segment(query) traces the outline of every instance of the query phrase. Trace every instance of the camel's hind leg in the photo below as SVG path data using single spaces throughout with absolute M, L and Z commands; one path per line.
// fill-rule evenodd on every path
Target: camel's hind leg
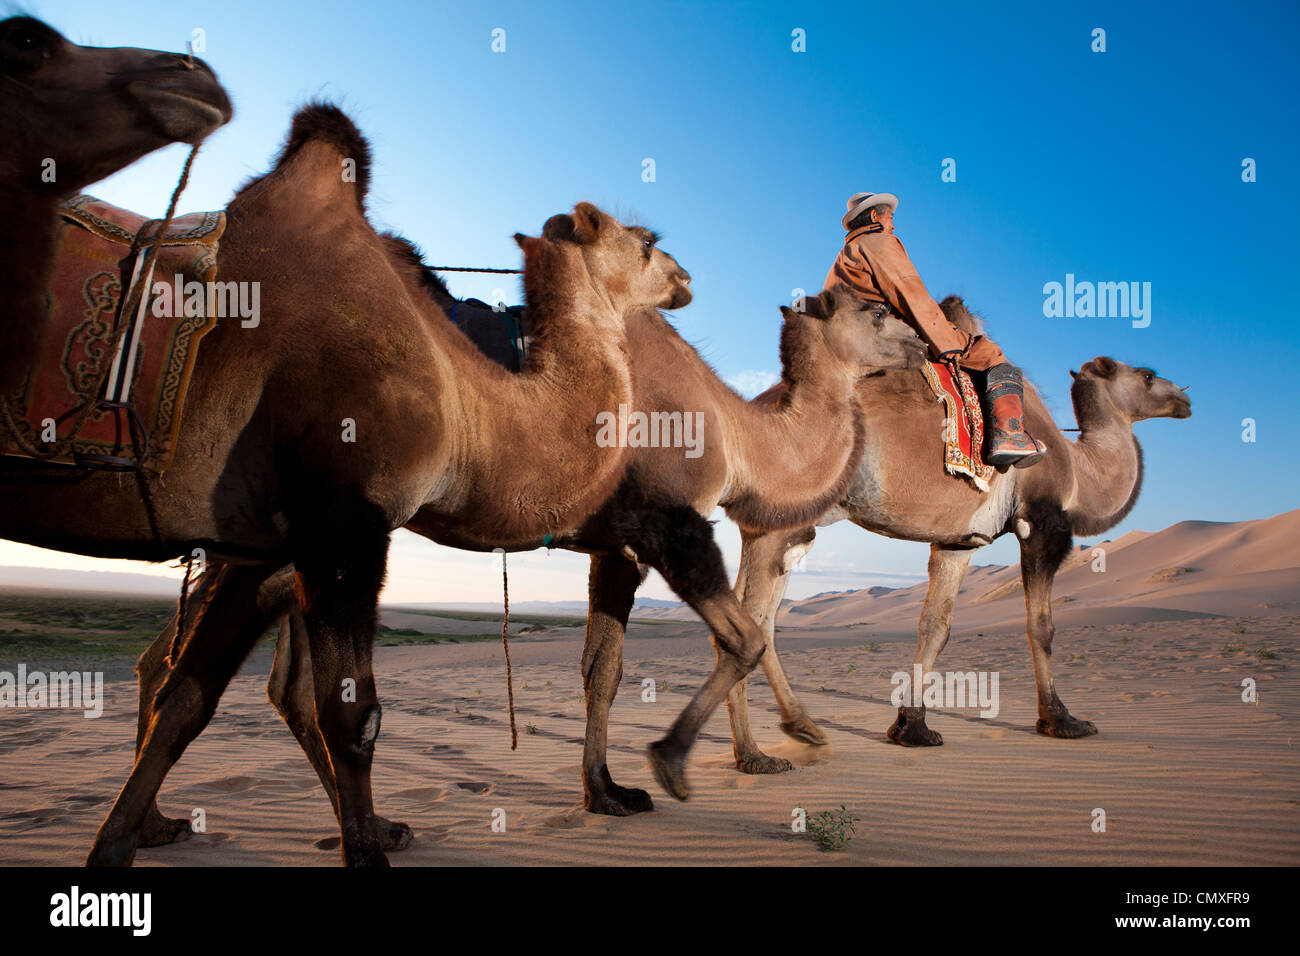
M 617 553 L 592 553 L 589 583 L 589 615 L 581 668 L 586 696 L 587 717 L 583 759 L 584 806 L 589 812 L 619 816 L 625 816 L 653 810 L 653 802 L 647 791 L 622 787 L 613 782 L 607 766 L 607 739 L 609 711 L 623 675 L 623 645 L 628 618 L 643 575 L 636 563 Z
M 712 631 L 717 657 L 715 669 L 674 723 L 667 736 L 649 746 L 648 753 L 652 769 L 662 786 L 677 799 L 685 800 L 690 793 L 684 773 L 688 754 L 704 723 L 736 683 L 757 665 L 766 644 L 761 630 L 740 605 L 726 578 L 725 567 L 709 522 L 688 506 L 651 502 L 639 496 L 636 489 L 622 493 L 613 523 L 622 540 L 634 551 L 638 560 L 655 567 L 678 595 L 701 616 Z
M 155 796 L 167 772 L 210 719 L 224 690 L 262 631 L 250 610 L 260 584 L 274 569 L 263 566 L 223 566 L 213 569 L 197 607 L 191 605 L 192 620 L 179 658 L 159 683 L 160 664 L 156 656 L 149 655 L 141 680 L 142 684 L 162 684 L 150 698 L 148 721 L 131 774 L 96 836 L 86 864 L 94 866 L 129 865 L 133 860 L 143 825 L 152 809 L 156 814 Z
M 316 720 L 336 782 L 343 858 L 348 866 L 386 866 L 388 862 L 377 835 L 371 786 L 371 769 L 382 718 L 372 667 L 373 644 L 378 621 L 377 603 L 385 572 L 388 544 L 387 523 L 377 507 L 349 495 L 331 496 L 315 490 L 301 521 L 293 521 L 297 597 L 309 635 Z
M 765 633 L 765 649 L 761 663 L 782 714 L 781 730 L 789 736 L 802 742 L 818 746 L 828 744 L 828 738 L 813 722 L 791 687 L 777 655 L 774 640 L 775 620 L 793 568 L 812 547 L 816 529 L 810 527 L 792 532 L 751 533 L 742 531 L 742 557 L 735 590 L 742 605 Z M 777 773 L 789 771 L 793 766 L 789 761 L 764 754 L 753 739 L 747 699 L 747 680 L 741 679 L 727 696 L 737 768 L 746 773 Z
M 1055 574 L 1072 546 L 1072 534 L 1067 517 L 1058 507 L 1027 509 L 1023 516 L 1028 526 L 1028 535 L 1021 535 L 1022 575 L 1027 613 L 1027 629 L 1034 666 L 1038 698 L 1037 733 L 1062 738 L 1075 738 L 1097 734 L 1097 729 L 1092 722 L 1074 718 L 1057 695 L 1051 673 L 1051 653 L 1054 631 L 1051 609 L 1051 593 Z
M 141 656 L 136 665 L 139 688 L 138 722 L 136 746 L 137 757 L 155 716 L 154 706 L 157 693 L 172 669 L 168 661 L 168 655 L 178 624 L 178 615 L 174 615 L 167 626 Z M 283 609 L 292 604 L 292 571 L 283 569 L 260 586 L 255 612 L 250 606 L 249 612 L 258 614 L 258 634 L 262 633 Z M 190 820 L 186 818 L 167 818 L 160 812 L 155 797 L 151 802 L 142 825 L 138 846 L 149 847 L 164 845 L 188 838 L 190 831 Z M 214 563 L 192 585 L 186 608 L 192 609 L 214 602 L 221 602 L 226 613 L 232 614 L 237 610 L 219 586 L 224 578 L 215 572 L 222 566 Z M 187 623 L 193 623 L 193 615 L 187 612 Z M 180 654 L 184 655 L 186 645 L 182 643 Z
M 293 733 L 309 760 L 329 798 L 337 819 L 339 814 L 337 785 L 325 745 L 315 720 L 315 697 L 308 629 L 301 613 L 294 604 L 290 613 L 283 617 L 273 663 L 267 686 L 268 698 Z M 412 841 L 413 835 L 409 825 L 392 821 L 375 814 L 376 836 L 384 851 L 405 849 Z
M 922 675 L 931 672 L 949 637 L 956 599 L 975 549 L 947 547 L 932 543 L 928 570 L 929 578 L 927 593 L 918 628 L 918 649 L 914 664 L 920 666 Z M 900 706 L 895 723 L 887 730 L 887 737 L 895 743 L 906 746 L 940 746 L 943 742 L 941 735 L 926 727 L 924 703 L 913 706 Z M 919 695 L 920 688 L 913 688 Z

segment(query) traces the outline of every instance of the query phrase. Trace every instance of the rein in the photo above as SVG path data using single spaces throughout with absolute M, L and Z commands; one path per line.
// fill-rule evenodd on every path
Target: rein
M 454 272 L 477 273 L 512 274 L 522 274 L 524 270 L 518 269 L 507 269 L 472 267 L 448 267 L 430 266 L 429 269 L 436 272 Z
M 505 657 L 507 676 L 508 705 L 511 735 L 512 742 L 511 747 L 512 751 L 517 749 L 517 733 L 513 691 L 512 668 L 509 651 L 508 633 L 509 611 L 508 586 L 508 573 L 506 561 L 506 554 L 503 550 L 502 557 L 504 611 L 502 629 L 502 639 Z

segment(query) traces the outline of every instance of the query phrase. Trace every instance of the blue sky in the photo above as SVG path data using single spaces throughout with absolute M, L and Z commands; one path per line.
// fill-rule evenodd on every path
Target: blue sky
M 1190 519 L 1242 520 L 1296 508 L 1299 456 L 1285 390 L 1300 380 L 1300 352 L 1283 292 L 1298 256 L 1296 5 L 1165 4 L 929 4 L 923 17 L 904 4 L 657 3 L 173 3 L 63 1 L 25 5 L 78 43 L 182 49 L 196 27 L 204 31 L 207 58 L 232 94 L 236 119 L 205 144 L 181 208 L 219 208 L 243 180 L 266 169 L 296 105 L 321 96 L 348 108 L 375 147 L 372 220 L 416 239 L 432 264 L 517 265 L 514 231 L 536 232 L 547 217 L 583 198 L 656 227 L 694 277 L 695 303 L 674 315 L 680 330 L 729 381 L 760 382 L 777 370 L 778 307 L 798 288 L 817 290 L 844 236 L 839 223 L 847 196 L 862 189 L 900 195 L 896 227 L 934 297 L 957 291 L 987 319 L 990 332 L 1043 391 L 1059 423 L 1071 427 L 1068 370 L 1101 353 L 1150 367 L 1192 389 L 1194 418 L 1137 425 L 1147 457 L 1147 487 L 1129 519 L 1106 537 Z M 921 579 L 928 549 L 840 526 L 825 530 L 790 594 Z M 493 600 L 499 583 L 485 563 L 401 535 L 395 545 L 387 600 Z M 1042 286 L 1069 273 L 1081 280 L 1151 282 L 1154 313 L 1147 329 L 1120 318 L 1045 318 Z M 91 190 L 143 213 L 161 215 L 184 154 L 173 148 L 148 158 Z M 581 597 L 585 592 L 585 558 L 540 554 L 512 559 L 512 593 L 521 599 Z M 110 563 L 68 559 L 0 543 L 0 563 L 109 568 Z M 517 282 L 452 275 L 456 293 L 519 300 Z M 975 557 L 979 563 L 1015 561 L 1014 542 L 1002 541 Z M 739 537 L 724 521 L 718 533 L 734 563 Z M 1257 421 L 1257 442 L 1241 441 L 1243 418 Z M 1091 52 L 1093 29 L 1106 30 L 1106 52 Z M 945 158 L 956 160 L 956 182 L 940 181 Z M 1257 182 L 1241 181 L 1246 157 L 1257 163 Z M 791 50 L 794 29 L 806 31 L 806 53 Z M 495 28 L 505 29 L 505 53 L 490 49 Z M 655 160 L 656 182 L 641 181 L 646 157 Z M 656 579 L 642 593 L 670 596 Z

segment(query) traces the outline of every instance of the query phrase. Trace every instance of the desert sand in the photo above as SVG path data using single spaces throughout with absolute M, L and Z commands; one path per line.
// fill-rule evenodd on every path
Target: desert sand
M 734 770 L 725 709 L 714 715 L 692 755 L 690 801 L 678 804 L 656 787 L 641 754 L 645 745 L 662 734 L 713 664 L 706 630 L 697 622 L 663 619 L 633 624 L 610 732 L 610 768 L 617 782 L 650 790 L 656 811 L 623 820 L 583 812 L 579 766 L 585 710 L 580 676 L 581 628 L 559 627 L 512 640 L 520 748 L 511 752 L 501 647 L 492 643 L 378 648 L 376 663 L 384 715 L 373 777 L 377 809 L 413 827 L 415 843 L 390 857 L 394 865 L 659 864 L 681 865 L 899 865 L 922 864 L 1248 865 L 1300 863 L 1300 690 L 1294 669 L 1300 620 L 1300 511 L 1257 522 L 1180 524 L 1157 534 L 1134 533 L 1107 545 L 1107 571 L 1095 572 L 1089 546 L 1058 579 L 1055 670 L 1058 690 L 1074 715 L 1097 722 L 1099 736 L 1066 742 L 1034 734 L 1035 696 L 1015 569 L 975 569 L 963 593 L 940 670 L 998 670 L 1001 712 L 986 720 L 972 708 L 931 710 L 927 723 L 946 738 L 942 748 L 904 749 L 888 743 L 890 674 L 910 668 L 915 648 L 916 589 L 819 597 L 786 608 L 777 641 L 794 686 L 833 744 L 816 749 L 783 738 L 769 691 L 760 675 L 749 684 L 757 734 L 767 752 L 795 762 L 793 773 L 755 778 Z M 180 816 L 202 807 L 208 829 L 179 844 L 139 851 L 136 866 L 338 865 L 337 835 L 330 807 L 309 765 L 264 697 L 270 650 L 263 646 L 250 657 L 211 724 L 173 770 L 160 796 L 164 813 Z M 91 721 L 71 711 L 0 710 L 0 864 L 79 864 L 129 769 L 137 713 L 129 659 L 107 664 L 104 717 Z M 857 819 L 856 835 L 841 852 L 822 852 L 790 826 L 796 806 L 812 814 L 844 805 Z M 1242 679 L 1257 681 L 1258 702 L 1242 702 Z M 641 700 L 645 677 L 658 685 L 654 703 Z M 1106 832 L 1093 832 L 1094 809 L 1106 811 Z M 505 811 L 505 832 L 491 829 L 497 809 Z

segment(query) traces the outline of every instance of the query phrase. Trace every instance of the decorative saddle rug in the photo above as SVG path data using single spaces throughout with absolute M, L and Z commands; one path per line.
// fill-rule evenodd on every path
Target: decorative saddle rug
M 948 474 L 967 477 L 981 491 L 988 491 L 990 478 L 995 474 L 995 469 L 983 462 L 984 426 L 981 403 L 970 376 L 963 370 L 959 370 L 959 382 L 955 382 L 950 368 L 944 363 L 936 364 L 927 360 L 923 367 L 924 374 L 937 399 L 944 403 L 946 416 L 944 432 L 944 467 Z
M 38 358 L 24 385 L 12 395 L 0 396 L 0 453 L 60 464 L 111 467 L 142 466 L 161 473 L 171 462 L 181 422 L 183 405 L 201 339 L 218 321 L 212 284 L 216 277 L 218 242 L 226 226 L 225 212 L 202 212 L 173 219 L 159 249 L 152 276 L 141 275 L 146 252 L 161 223 L 81 194 L 61 206 L 55 268 L 47 294 L 48 306 L 39 339 Z M 124 302 L 135 280 L 144 285 L 139 307 L 125 314 Z

